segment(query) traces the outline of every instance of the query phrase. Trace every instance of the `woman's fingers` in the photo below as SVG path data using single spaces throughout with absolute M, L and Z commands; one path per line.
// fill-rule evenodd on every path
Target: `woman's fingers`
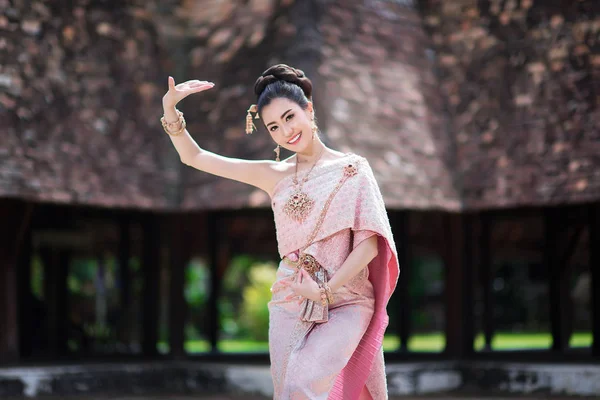
M 210 87 L 214 86 L 214 83 L 206 81 L 192 80 L 191 80 L 179 84 L 174 87 L 178 90 L 186 91 L 189 90 L 194 90 L 201 87 Z
M 303 274 L 303 281 L 305 277 L 308 281 L 310 281 L 312 280 L 312 278 L 308 272 L 304 270 L 302 270 Z
M 207 81 L 191 80 L 193 81 L 188 81 L 190 87 L 194 87 L 206 85 L 214 85 L 214 83 Z
M 191 94 L 207 90 L 214 87 L 214 83 L 207 81 L 193 80 L 187 81 L 176 85 L 173 77 L 169 75 L 168 80 L 168 84 L 169 92 L 171 92 L 180 100 Z
M 214 83 L 204 83 L 206 84 L 198 85 L 196 86 L 191 89 L 192 93 L 195 93 L 210 89 L 213 87 L 214 87 Z

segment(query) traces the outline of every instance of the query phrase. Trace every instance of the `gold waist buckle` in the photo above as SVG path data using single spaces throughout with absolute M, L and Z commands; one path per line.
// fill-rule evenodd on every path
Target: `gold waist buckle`
M 304 253 L 299 256 L 298 261 L 293 261 L 286 257 L 282 260 L 288 264 L 296 268 L 301 268 L 305 270 L 313 276 L 317 273 L 321 267 L 315 257 L 309 254 Z

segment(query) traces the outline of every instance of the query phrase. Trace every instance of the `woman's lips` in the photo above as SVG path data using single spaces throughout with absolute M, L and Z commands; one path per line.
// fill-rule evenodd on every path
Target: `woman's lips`
M 299 135 L 294 136 L 291 140 L 287 142 L 288 144 L 293 145 L 299 142 L 300 139 L 302 135 L 302 133 L 297 134 Z

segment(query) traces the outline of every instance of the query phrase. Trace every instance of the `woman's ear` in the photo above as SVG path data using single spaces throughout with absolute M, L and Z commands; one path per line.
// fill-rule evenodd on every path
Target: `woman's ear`
M 307 112 L 311 113 L 314 112 L 313 103 L 310 101 L 308 101 L 307 110 Z

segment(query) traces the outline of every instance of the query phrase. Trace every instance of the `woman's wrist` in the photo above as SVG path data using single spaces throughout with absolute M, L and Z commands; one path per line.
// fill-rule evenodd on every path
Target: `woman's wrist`
M 313 288 L 313 292 L 310 300 L 314 301 L 315 302 L 320 302 L 321 298 L 321 294 L 320 287 L 316 287 L 318 288 Z
M 175 112 L 176 108 L 176 104 L 166 103 L 163 102 L 163 110 L 164 114 L 166 114 L 171 112 Z
M 330 287 L 331 292 L 334 292 L 338 290 L 339 289 L 335 283 L 335 281 L 334 280 L 330 280 L 328 283 L 329 289 Z
M 163 102 L 163 117 L 165 121 L 168 125 L 171 125 L 176 123 L 179 122 L 180 116 L 180 111 L 179 113 L 175 105 L 173 105 L 166 103 Z
M 318 285 L 318 287 L 313 289 L 313 293 L 310 300 L 320 303 L 325 306 L 325 305 L 333 303 L 333 293 L 331 287 L 326 283 Z

